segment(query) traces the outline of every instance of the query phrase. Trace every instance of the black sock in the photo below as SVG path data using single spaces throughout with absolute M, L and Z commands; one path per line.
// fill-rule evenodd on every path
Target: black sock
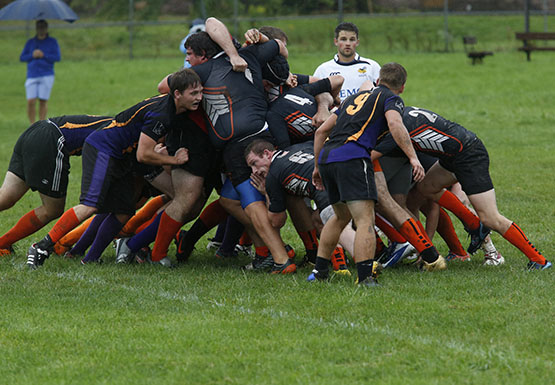
M 435 248 L 436 247 L 430 247 L 420 253 L 422 254 L 420 254 L 423 260 L 428 263 L 432 263 L 435 262 L 438 258 L 439 254 Z
M 39 248 L 43 250 L 52 251 L 54 246 L 54 241 L 53 243 L 49 235 L 47 234 L 45 237 L 36 244 Z
M 327 274 L 329 271 L 329 267 L 331 263 L 331 261 L 327 259 L 320 257 L 316 257 L 315 266 L 315 270 L 316 270 L 321 274 Z
M 368 277 L 372 275 L 372 271 L 374 259 L 371 259 L 360 262 L 356 263 L 357 270 L 358 276 L 358 282 L 362 282 L 363 281 Z
M 206 234 L 210 229 L 204 224 L 202 220 L 197 219 L 191 227 L 187 232 L 184 238 L 184 243 L 188 245 L 194 246 L 202 236 Z

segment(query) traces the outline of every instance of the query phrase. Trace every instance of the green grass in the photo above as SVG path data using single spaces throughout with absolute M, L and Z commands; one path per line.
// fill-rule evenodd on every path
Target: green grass
M 106 250 L 104 265 L 83 267 L 76 261 L 52 256 L 41 269 L 30 273 L 24 267 L 26 247 L 48 231 L 49 226 L 15 245 L 16 254 L 0 259 L 0 326 L 1 382 L 9 384 L 121 384 L 182 383 L 223 384 L 357 383 L 414 384 L 554 384 L 554 271 L 525 273 L 526 257 L 495 233 L 493 239 L 507 263 L 494 269 L 481 266 L 481 254 L 468 263 L 452 263 L 446 273 L 422 274 L 408 267 L 386 271 L 381 278 L 382 288 L 360 291 L 350 279 L 336 279 L 328 283 L 310 284 L 304 281 L 310 270 L 304 268 L 295 276 L 281 277 L 243 273 L 237 268 L 247 260 L 219 261 L 205 249 L 206 239 L 201 240 L 188 265 L 171 271 L 148 266 L 115 266 L 113 249 Z M 484 65 L 471 66 L 462 52 L 448 54 L 359 51 L 379 62 L 397 61 L 405 65 L 410 76 L 403 97 L 406 103 L 432 109 L 478 133 L 488 147 L 500 211 L 518 223 L 541 251 L 553 260 L 555 241 L 553 197 L 555 153 L 553 134 L 555 123 L 552 91 L 555 72 L 552 53 L 538 53 L 527 63 L 523 54 L 511 49 L 486 58 Z M 49 115 L 85 113 L 114 114 L 154 93 L 159 78 L 181 65 L 182 56 L 133 60 L 65 60 L 58 64 Z M 27 126 L 24 91 L 24 65 L 6 61 L 0 60 L 2 106 L 0 110 L 0 165 L 6 170 L 15 140 Z M 290 58 L 294 71 L 312 73 L 317 64 L 333 55 L 332 47 L 318 51 L 298 52 Z M 29 193 L 13 208 L 0 214 L 0 233 L 4 233 L 25 213 L 40 203 L 37 194 Z M 73 158 L 67 207 L 78 202 L 80 163 Z M 289 223 L 282 235 L 302 256 L 302 245 Z M 434 239 L 441 253 L 447 252 L 445 244 L 438 238 Z M 467 243 L 462 226 L 455 221 L 460 238 Z

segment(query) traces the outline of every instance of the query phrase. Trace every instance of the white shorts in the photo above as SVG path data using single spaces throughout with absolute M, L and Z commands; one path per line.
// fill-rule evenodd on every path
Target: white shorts
M 54 75 L 45 76 L 34 78 L 28 78 L 25 83 L 26 95 L 27 100 L 32 99 L 48 100 L 54 83 Z

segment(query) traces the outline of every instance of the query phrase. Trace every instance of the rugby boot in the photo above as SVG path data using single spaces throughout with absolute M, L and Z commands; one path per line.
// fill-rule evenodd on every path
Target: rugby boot
M 315 269 L 314 268 L 307 278 L 308 283 L 309 282 L 318 281 L 327 281 L 329 278 L 329 271 L 319 271 Z
M 270 274 L 292 274 L 296 272 L 296 266 L 292 259 L 288 259 L 286 263 L 282 264 L 278 264 L 274 263 L 272 269 L 270 270 Z
M 38 247 L 38 243 L 35 243 L 29 247 L 27 255 L 27 260 L 26 264 L 28 268 L 34 270 L 43 265 L 45 260 L 50 257 L 50 251 L 39 246 Z
M 474 230 L 469 230 L 465 228 L 469 235 L 471 239 L 467 251 L 470 254 L 474 254 L 480 247 L 484 241 L 486 237 L 490 234 L 491 230 L 480 222 L 479 227 Z
M 127 240 L 128 242 L 129 238 L 120 238 L 115 241 L 116 255 L 116 261 L 115 259 L 116 264 L 126 264 L 130 262 L 131 260 L 131 251 L 127 245 Z
M 447 263 L 445 259 L 445 258 L 440 255 L 439 255 L 436 261 L 429 263 L 423 260 L 422 259 L 420 268 L 425 271 L 431 272 L 433 271 L 437 271 L 446 270 L 447 268 Z
M 490 266 L 497 266 L 503 264 L 504 264 L 505 260 L 503 256 L 497 250 L 493 252 L 486 252 L 484 255 L 484 260 L 483 265 Z
M 529 271 L 536 270 L 545 270 L 552 267 L 552 263 L 551 262 L 546 260 L 546 263 L 543 265 L 539 264 L 539 263 L 531 261 L 527 264 L 527 268 Z
M 269 254 L 266 256 L 262 256 L 258 254 L 255 254 L 255 257 L 252 262 L 242 267 L 244 270 L 248 270 L 261 271 L 268 270 L 273 267 L 274 261 L 273 263 L 273 258 L 271 254 Z
M 382 268 L 380 263 L 376 261 L 373 261 L 371 274 L 363 280 L 359 282 L 358 277 L 355 283 L 356 285 L 366 287 L 373 287 L 380 286 L 378 282 L 378 276 L 380 275 L 381 271 Z
M 187 231 L 185 230 L 180 230 L 175 240 L 176 244 L 176 258 L 178 263 L 182 263 L 187 261 L 190 255 L 194 249 L 194 245 L 189 245 L 185 238 Z M 211 249 L 208 246 L 207 249 Z M 221 241 L 220 244 L 221 246 Z
M 468 253 L 464 255 L 459 255 L 455 253 L 450 251 L 446 257 L 445 258 L 448 262 L 456 260 L 465 261 L 470 261 L 471 259 L 470 255 Z

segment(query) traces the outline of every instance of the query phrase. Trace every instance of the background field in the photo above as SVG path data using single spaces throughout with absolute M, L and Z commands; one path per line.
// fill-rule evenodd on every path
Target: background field
M 50 226 L 15 245 L 16 254 L 0 259 L 0 328 L 1 382 L 12 384 L 79 384 L 216 383 L 329 384 L 352 383 L 417 384 L 554 384 L 555 313 L 553 271 L 525 273 L 526 257 L 495 233 L 493 240 L 508 262 L 499 268 L 481 267 L 482 254 L 467 263 L 451 263 L 447 272 L 426 275 L 405 267 L 385 272 L 377 290 L 359 290 L 349 278 L 315 285 L 305 283 L 308 268 L 291 277 L 273 277 L 262 274 L 245 274 L 237 268 L 247 260 L 219 261 L 205 250 L 206 240 L 201 241 L 187 266 L 168 271 L 151 266 L 115 266 L 113 249 L 105 251 L 105 265 L 81 267 L 77 261 L 52 257 L 43 268 L 31 273 L 24 268 L 26 248 L 46 233 Z M 409 76 L 404 99 L 406 104 L 429 108 L 475 131 L 488 147 L 500 211 L 520 225 L 532 241 L 552 261 L 555 253 L 554 202 L 555 141 L 553 137 L 555 69 L 553 53 L 534 53 L 530 63 L 516 49 L 511 32 L 501 36 L 495 31 L 519 29 L 518 20 L 493 18 L 489 24 L 479 20 L 467 29 L 481 29 L 489 49 L 499 48 L 481 65 L 471 66 L 459 45 L 452 54 L 413 50 L 419 40 L 410 35 L 408 50 L 384 47 L 385 40 L 362 47 L 359 52 L 380 62 L 397 61 L 406 66 Z M 64 60 L 56 65 L 56 79 L 48 115 L 88 113 L 112 115 L 155 93 L 158 79 L 181 66 L 183 57 L 177 52 L 132 61 L 99 51 L 64 48 L 61 41 Z M 24 90 L 25 65 L 16 62 L 25 39 L 1 32 L 3 54 L 0 63 L 0 168 L 7 169 L 13 145 L 27 125 Z M 333 47 L 316 39 L 329 33 L 329 24 L 289 25 L 291 31 L 311 29 L 315 42 L 290 40 L 292 70 L 311 74 L 317 64 L 333 55 Z M 40 203 L 37 194 L 30 193 L 11 210 L 0 213 L 0 234 L 8 230 L 23 214 Z M 67 207 L 78 202 L 80 160 L 74 158 Z M 302 256 L 302 245 L 289 224 L 282 235 Z M 409 29 L 426 24 L 428 18 L 408 21 Z M 434 239 L 441 253 L 447 252 L 445 244 L 438 238 Z M 464 245 L 468 243 L 462 227 L 455 222 Z M 76 40 L 84 38 L 78 29 L 72 32 Z M 370 34 L 369 39 L 381 39 L 384 35 Z

